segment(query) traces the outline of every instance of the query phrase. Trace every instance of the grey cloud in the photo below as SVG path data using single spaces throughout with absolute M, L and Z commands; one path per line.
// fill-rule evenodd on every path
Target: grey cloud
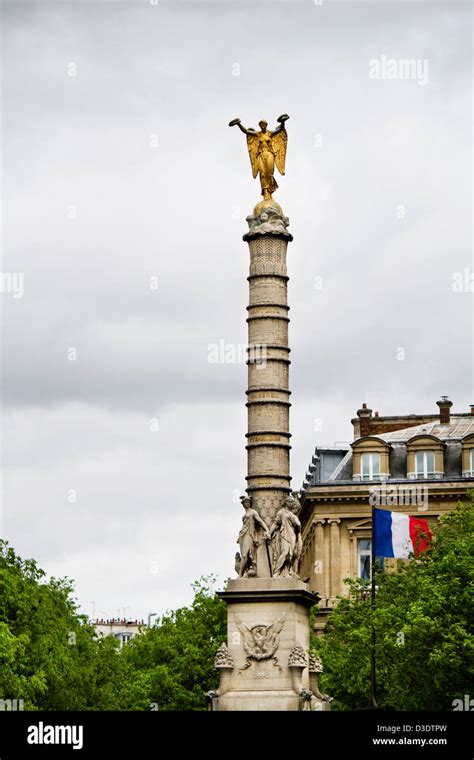
M 36 556 L 50 572 L 76 576 L 81 599 L 101 599 L 101 609 L 133 603 L 138 615 L 189 599 L 189 583 L 202 572 L 216 570 L 222 578 L 230 572 L 241 511 L 233 492 L 244 487 L 245 365 L 208 363 L 207 346 L 212 342 L 245 343 L 248 252 L 242 240 L 246 216 L 260 196 L 252 179 L 243 136 L 226 125 L 235 116 L 254 126 L 263 115 L 271 122 L 283 111 L 290 113 L 287 171 L 276 197 L 288 214 L 295 239 L 289 248 L 293 471 L 295 487 L 300 485 L 314 445 L 351 438 L 350 418 L 363 400 L 386 414 L 432 410 L 440 393 L 450 393 L 459 412 L 472 400 L 472 294 L 452 292 L 452 273 L 471 267 L 471 45 L 467 6 L 418 3 L 229 4 L 161 4 L 91 3 L 5 4 L 3 164 L 5 177 L 3 270 L 25 272 L 25 294 L 21 300 L 2 293 L 2 388 L 6 437 L 3 528 L 20 551 Z M 430 82 L 369 80 L 369 60 L 381 56 L 428 58 Z M 154 553 L 162 559 L 163 575 L 151 575 L 147 568 Z M 68 505 L 66 493 L 78 483 L 78 504 Z M 162 424 L 156 438 L 148 431 L 151 416 Z M 70 346 L 77 347 L 77 362 L 66 360 Z M 77 77 L 68 77 L 69 62 L 77 63 Z M 396 360 L 396 348 L 405 347 L 405 361 Z M 158 277 L 158 291 L 150 291 L 150 277 Z M 231 76 L 234 63 L 240 63 L 240 76 Z

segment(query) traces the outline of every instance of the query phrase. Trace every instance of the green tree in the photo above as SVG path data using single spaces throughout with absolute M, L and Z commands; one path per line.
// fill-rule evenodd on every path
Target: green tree
M 218 684 L 213 662 L 217 648 L 226 637 L 226 606 L 213 592 L 214 577 L 205 577 L 193 584 L 195 594 L 192 605 L 164 614 L 155 626 L 119 650 L 115 637 L 96 638 L 94 629 L 78 611 L 73 595 L 74 588 L 70 578 L 45 580 L 45 574 L 33 560 L 22 560 L 6 542 L 0 540 L 0 699 L 23 700 L 25 710 L 148 710 L 153 708 L 175 710 L 203 709 L 205 705 L 205 692 Z
M 0 541 L 0 699 L 24 700 L 24 709 L 64 710 L 101 709 L 118 709 L 116 682 L 120 681 L 127 664 L 118 657 L 115 640 L 107 638 L 102 641 L 95 639 L 93 627 L 89 625 L 85 617 L 78 614 L 77 607 L 72 595 L 74 589 L 69 579 L 45 581 L 45 574 L 33 560 L 22 560 L 5 541 Z
M 473 616 L 474 492 L 470 492 L 470 502 L 441 517 L 433 532 L 433 547 L 419 559 L 405 563 L 392 573 L 379 573 L 375 608 L 359 593 L 360 582 L 350 582 L 350 597 L 342 600 L 328 618 L 325 636 L 313 643 L 322 656 L 325 669 L 322 683 L 325 690 L 335 697 L 334 707 L 341 709 L 362 708 L 368 706 L 370 694 L 370 639 L 372 622 L 376 632 L 377 694 L 379 705 L 396 709 L 427 710 L 452 710 L 452 700 L 474 692 L 474 645 L 472 637 Z
M 214 593 L 215 576 L 206 576 L 193 584 L 195 596 L 191 606 L 167 613 L 160 618 L 155 626 L 140 636 L 134 638 L 122 651 L 122 655 L 130 667 L 132 678 L 120 694 L 121 709 L 195 710 L 206 709 L 205 692 L 217 686 L 217 677 L 213 663 L 217 649 L 226 638 L 226 605 Z

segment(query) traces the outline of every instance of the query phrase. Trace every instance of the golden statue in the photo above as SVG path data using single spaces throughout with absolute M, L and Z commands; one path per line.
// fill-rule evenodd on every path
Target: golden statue
M 261 192 L 265 201 L 272 201 L 272 194 L 278 187 L 277 183 L 273 176 L 275 164 L 281 175 L 285 175 L 285 162 L 288 137 L 284 122 L 289 119 L 289 115 L 283 114 L 277 119 L 279 126 L 273 131 L 267 129 L 268 123 L 263 120 L 259 122 L 260 131 L 242 126 L 240 119 L 234 119 L 229 123 L 230 127 L 237 125 L 242 132 L 247 135 L 247 145 L 251 163 L 253 177 L 260 176 Z

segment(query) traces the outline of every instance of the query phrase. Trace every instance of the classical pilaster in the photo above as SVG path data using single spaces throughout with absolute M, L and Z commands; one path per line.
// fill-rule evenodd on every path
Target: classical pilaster
M 337 596 L 340 592 L 340 531 L 339 526 L 342 521 L 338 518 L 333 518 L 328 520 L 330 528 L 330 554 L 331 558 L 330 567 L 330 596 L 333 597 Z
M 314 579 L 314 587 L 317 592 L 322 595 L 325 595 L 324 580 L 325 576 L 328 572 L 328 568 L 325 567 L 324 554 L 324 525 L 326 521 L 325 518 L 317 518 L 314 520 L 315 524 L 314 561 L 313 567 Z

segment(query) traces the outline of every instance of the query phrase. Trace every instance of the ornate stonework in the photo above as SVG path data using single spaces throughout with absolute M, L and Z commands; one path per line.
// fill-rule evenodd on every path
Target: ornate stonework
M 298 500 L 291 496 L 289 411 L 290 405 L 287 283 L 286 247 L 293 237 L 288 230 L 289 220 L 270 194 L 276 187 L 273 174 L 273 164 L 284 169 L 285 129 L 283 115 L 278 130 L 268 131 L 264 122 L 260 133 L 244 128 L 238 119 L 231 121 L 246 133 L 254 177 L 260 175 L 263 198 L 247 218 L 249 230 L 244 236 L 250 251 L 248 316 L 247 457 L 246 496 L 242 498 L 244 513 L 234 563 L 238 578 L 227 580 L 226 589 L 218 594 L 227 603 L 227 645 L 220 646 L 216 659 L 219 675 L 219 690 L 210 703 L 213 710 L 263 710 L 294 711 L 324 702 L 317 700 L 311 687 L 307 659 L 310 640 L 309 610 L 319 600 L 299 577 L 302 542 Z
M 274 624 L 256 623 L 250 627 L 243 623 L 240 618 L 236 617 L 236 622 L 243 639 L 243 647 L 246 653 L 246 663 L 242 669 L 243 671 L 250 666 L 252 660 L 260 661 L 272 659 L 275 666 L 279 666 L 278 660 L 275 654 L 279 645 L 279 634 L 284 626 L 285 620 L 285 615 L 282 615 Z
M 323 664 L 321 660 L 314 651 L 309 651 L 309 675 L 310 689 L 313 695 L 311 710 L 330 710 L 330 702 L 334 699 L 326 694 L 321 692 L 319 688 L 319 677 L 323 670 Z
M 214 665 L 215 669 L 226 668 L 234 668 L 234 662 L 226 643 L 222 643 L 218 649 L 215 656 Z
M 260 214 L 252 214 L 246 217 L 249 227 L 249 232 L 244 237 L 247 241 L 253 236 L 277 235 L 285 237 L 288 241 L 292 239 L 292 235 L 287 230 L 289 223 L 289 218 L 282 213 L 281 208 L 274 206 L 268 206 L 260 210 Z
M 291 649 L 288 662 L 288 667 L 303 667 L 303 668 L 307 666 L 307 656 L 305 651 L 303 647 L 299 644 L 295 644 L 295 646 Z
M 309 651 L 309 673 L 323 673 L 323 665 L 321 660 L 314 651 Z
M 287 239 L 280 237 L 273 238 L 268 235 L 259 237 L 257 233 L 248 233 L 245 237 L 249 243 L 251 256 L 250 275 L 275 275 L 287 277 L 286 258 Z

